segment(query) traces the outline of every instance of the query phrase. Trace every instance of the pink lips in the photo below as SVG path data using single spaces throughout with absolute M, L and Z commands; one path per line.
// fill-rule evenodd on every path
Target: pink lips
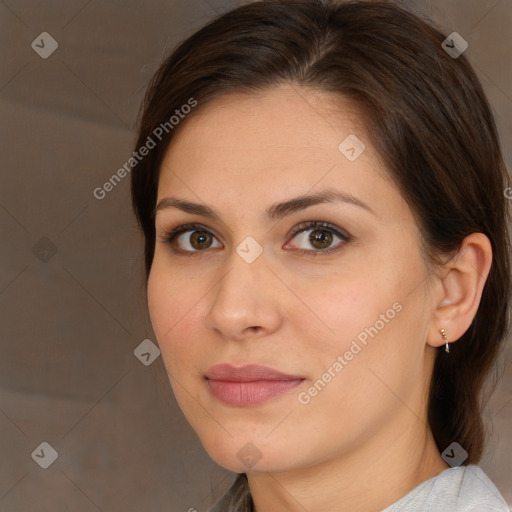
M 285 374 L 269 367 L 258 365 L 247 365 L 240 367 L 236 367 L 226 364 L 218 364 L 209 369 L 205 376 L 210 390 L 214 396 L 225 404 L 237 406 L 246 406 L 259 404 L 296 387 L 303 381 L 305 377 Z

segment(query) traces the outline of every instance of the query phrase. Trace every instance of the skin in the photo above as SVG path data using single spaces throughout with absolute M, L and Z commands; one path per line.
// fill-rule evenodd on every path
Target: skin
M 222 95 L 184 121 L 168 149 L 161 168 L 157 203 L 167 195 L 211 206 L 221 221 L 171 208 L 158 210 L 155 221 L 157 240 L 147 291 L 151 320 L 178 404 L 212 459 L 231 471 L 247 473 L 256 512 L 278 510 L 297 511 L 378 512 L 426 480 L 449 468 L 440 456 L 427 423 L 427 394 L 437 347 L 445 344 L 438 329 L 444 328 L 451 343 L 466 331 L 476 313 L 492 257 L 489 239 L 477 232 L 466 238 L 458 254 L 442 267 L 431 268 L 420 252 L 420 236 L 412 213 L 388 175 L 366 135 L 360 117 L 347 101 L 321 91 L 283 85 L 252 95 Z M 203 376 L 212 365 L 223 362 L 237 366 L 248 363 L 263 364 L 306 379 L 299 387 L 259 405 L 237 407 L 221 404 L 210 392 Z M 310 388 L 367 326 L 371 326 L 397 301 L 403 307 L 306 406 L 298 401 L 298 394 Z M 352 194 L 371 207 L 373 213 L 357 205 L 340 202 L 320 203 L 271 222 L 262 213 L 272 204 L 328 187 Z M 314 227 L 290 237 L 293 228 L 303 221 L 325 221 L 349 233 L 351 239 L 345 243 L 335 236 L 328 248 L 340 247 L 332 254 L 321 254 L 322 247 L 307 240 Z M 175 248 L 197 253 L 191 257 L 173 252 L 163 240 L 166 230 L 188 222 L 201 223 L 213 237 L 192 246 L 193 228 L 175 242 Z M 349 161 L 337 147 L 350 134 L 356 134 L 367 148 L 355 161 Z M 252 236 L 264 250 L 254 262 L 248 264 L 235 250 L 247 236 Z M 250 441 L 262 456 L 251 469 L 236 455 Z

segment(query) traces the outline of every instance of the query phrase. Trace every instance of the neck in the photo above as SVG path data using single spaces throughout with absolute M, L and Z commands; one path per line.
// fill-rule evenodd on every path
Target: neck
M 331 459 L 313 466 L 283 472 L 247 473 L 252 498 L 255 512 L 272 512 L 278 509 L 293 512 L 323 512 L 335 509 L 338 512 L 379 512 L 399 499 L 424 481 L 435 476 L 449 467 L 441 457 L 431 433 L 420 420 L 406 408 L 398 422 L 391 423 L 385 431 L 381 431 L 362 446 L 341 454 L 334 454 Z

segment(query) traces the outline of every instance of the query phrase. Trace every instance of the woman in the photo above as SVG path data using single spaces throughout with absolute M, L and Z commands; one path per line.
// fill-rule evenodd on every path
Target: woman
M 145 261 L 149 313 L 177 402 L 214 462 L 240 475 L 211 511 L 348 511 L 450 510 L 508 511 L 498 490 L 477 465 L 484 447 L 481 390 L 507 334 L 510 281 L 507 222 L 509 213 L 504 193 L 507 177 L 494 120 L 479 82 L 464 55 L 460 37 L 448 39 L 420 18 L 387 1 L 270 0 L 243 5 L 216 19 L 184 41 L 161 66 L 147 90 L 136 149 L 141 156 L 132 173 L 133 206 L 145 238 Z

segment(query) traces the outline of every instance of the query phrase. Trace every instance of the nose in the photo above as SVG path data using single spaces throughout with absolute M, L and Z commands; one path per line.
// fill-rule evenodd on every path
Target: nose
M 233 250 L 233 254 L 226 260 L 225 265 L 221 270 L 222 276 L 212 292 L 206 296 L 211 300 L 205 319 L 206 328 L 213 330 L 225 339 L 240 340 L 268 334 L 278 329 L 282 319 L 280 305 L 280 294 L 275 291 L 279 285 L 279 281 L 268 267 L 264 251 L 252 264 L 246 261 Z

